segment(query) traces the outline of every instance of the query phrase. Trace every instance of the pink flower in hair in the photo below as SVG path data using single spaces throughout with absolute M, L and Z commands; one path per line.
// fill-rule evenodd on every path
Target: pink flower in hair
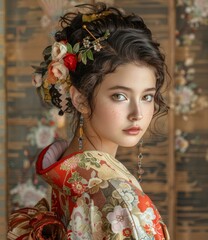
M 69 70 L 68 69 L 63 63 L 59 62 L 55 62 L 51 64 L 51 72 L 54 76 L 55 77 L 61 80 L 62 79 L 66 79 L 69 74 Z

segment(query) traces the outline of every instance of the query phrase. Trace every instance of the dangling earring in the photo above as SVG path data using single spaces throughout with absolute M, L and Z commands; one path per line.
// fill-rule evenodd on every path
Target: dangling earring
M 140 152 L 138 156 L 138 176 L 139 174 L 138 181 L 141 182 L 142 182 L 142 175 L 144 172 L 144 170 L 142 168 L 142 162 L 143 156 L 142 151 L 143 141 L 142 139 L 139 143 L 139 150 Z
M 79 150 L 82 150 L 83 146 L 83 117 L 81 113 L 80 117 L 79 126 L 79 136 L 78 140 L 79 144 Z

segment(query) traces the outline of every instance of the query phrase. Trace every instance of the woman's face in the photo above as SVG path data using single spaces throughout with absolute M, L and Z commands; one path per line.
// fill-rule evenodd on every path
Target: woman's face
M 94 108 L 92 117 L 85 120 L 85 133 L 90 140 L 93 143 L 97 150 L 111 152 L 119 146 L 127 147 L 131 147 L 137 144 L 147 129 L 153 116 L 154 110 L 154 97 L 156 90 L 156 80 L 154 70 L 146 66 L 140 66 L 131 63 L 124 65 L 118 67 L 114 73 L 107 74 L 102 82 L 95 92 L 94 96 Z

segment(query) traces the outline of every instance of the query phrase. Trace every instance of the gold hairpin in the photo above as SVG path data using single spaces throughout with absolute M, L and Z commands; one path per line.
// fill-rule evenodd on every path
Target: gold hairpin
M 82 19 L 83 22 L 90 22 L 101 18 L 109 15 L 110 13 L 111 15 L 111 11 L 103 11 L 103 12 L 95 14 L 96 13 L 92 14 L 83 14 Z
M 85 37 L 83 40 L 83 44 L 85 48 L 87 48 L 91 45 L 93 46 L 95 51 L 100 51 L 103 46 L 100 43 L 100 42 L 105 40 L 109 37 L 110 33 L 109 30 L 106 31 L 104 35 L 98 38 L 95 37 L 92 32 L 88 29 L 86 25 L 81 26 L 83 27 L 94 40 L 95 41 L 91 41 L 89 40 L 89 36 Z
M 90 36 L 96 40 L 97 40 L 94 35 L 90 32 L 86 25 L 81 26 L 90 34 Z

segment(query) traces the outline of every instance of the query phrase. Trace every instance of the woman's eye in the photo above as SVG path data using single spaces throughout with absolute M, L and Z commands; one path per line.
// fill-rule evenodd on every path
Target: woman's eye
M 121 94 L 115 94 L 112 96 L 113 100 L 119 101 L 123 101 L 127 99 L 125 95 Z
M 151 102 L 154 100 L 154 96 L 151 94 L 147 94 L 149 95 L 145 95 L 143 98 L 144 101 Z

